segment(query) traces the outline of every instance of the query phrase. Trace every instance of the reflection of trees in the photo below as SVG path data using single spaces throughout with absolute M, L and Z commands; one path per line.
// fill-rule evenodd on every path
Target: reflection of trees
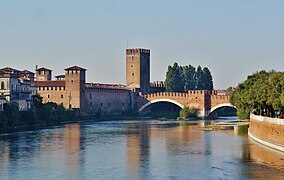
M 64 127 L 66 128 L 60 128 L 40 130 L 30 132 L 14 133 L 2 137 L 0 141 L 0 173 L 5 173 L 7 175 L 1 174 L 0 177 L 13 177 L 18 173 L 24 170 L 20 168 L 23 162 L 29 162 L 29 164 L 25 164 L 30 168 L 27 169 L 25 177 L 29 177 L 29 171 L 35 172 L 34 168 L 47 169 L 47 171 L 42 174 L 53 176 L 57 173 L 62 173 L 58 168 L 62 168 L 66 170 L 65 175 L 73 179 L 78 179 L 81 171 L 82 171 L 82 163 L 84 163 L 84 154 L 81 153 L 85 146 L 85 139 L 81 135 L 81 128 L 79 124 L 71 124 Z M 11 167 L 14 169 L 11 171 Z

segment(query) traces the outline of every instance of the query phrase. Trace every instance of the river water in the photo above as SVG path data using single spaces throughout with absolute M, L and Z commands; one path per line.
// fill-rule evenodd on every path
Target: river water
M 182 123 L 144 120 L 145 121 L 116 121 L 85 123 L 77 123 L 40 130 L 0 135 L 0 179 L 91 179 L 249 179 L 260 178 L 271 179 L 284 178 L 284 154 L 264 147 L 252 141 L 245 135 L 235 135 L 233 131 L 210 132 L 202 130 L 200 122 L 191 124 Z

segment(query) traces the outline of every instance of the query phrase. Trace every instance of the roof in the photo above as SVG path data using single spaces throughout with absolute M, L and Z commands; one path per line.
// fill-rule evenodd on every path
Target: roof
M 26 70 L 21 71 L 20 74 L 36 74 L 30 71 L 25 69 Z
M 123 90 L 127 90 L 126 86 L 118 84 L 108 84 L 92 83 L 86 83 L 85 87 L 87 88 L 94 89 L 112 89 Z
M 47 68 L 43 67 L 35 70 L 38 71 L 53 71 Z
M 66 70 L 87 70 L 83 68 L 75 65 L 75 66 L 70 67 L 65 69 Z
M 58 78 L 64 78 L 66 76 L 64 75 L 58 75 L 54 77 Z
M 65 81 L 63 80 L 52 80 L 48 81 L 35 81 L 34 86 L 39 87 L 64 87 L 65 85 Z
M 6 68 L 1 68 L 0 70 L 5 73 L 10 74 L 17 74 L 21 71 L 10 67 L 4 67 Z

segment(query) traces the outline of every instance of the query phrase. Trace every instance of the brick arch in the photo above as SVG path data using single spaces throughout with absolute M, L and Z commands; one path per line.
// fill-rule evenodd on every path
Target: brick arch
M 143 105 L 140 109 L 139 107 L 139 112 L 141 112 L 146 108 L 151 105 L 155 103 L 162 102 L 167 102 L 172 103 L 180 107 L 181 108 L 185 107 L 184 106 L 184 105 L 174 100 L 170 99 L 156 99 L 152 100 Z
M 230 103 L 221 103 L 223 104 L 219 104 L 211 108 L 210 113 L 211 113 L 217 109 L 223 107 L 230 107 L 237 108 Z

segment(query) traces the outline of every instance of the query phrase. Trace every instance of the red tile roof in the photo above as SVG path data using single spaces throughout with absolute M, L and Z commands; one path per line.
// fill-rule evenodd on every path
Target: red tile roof
M 54 80 L 52 81 L 35 81 L 34 86 L 37 87 L 65 87 L 65 81 L 63 80 Z

